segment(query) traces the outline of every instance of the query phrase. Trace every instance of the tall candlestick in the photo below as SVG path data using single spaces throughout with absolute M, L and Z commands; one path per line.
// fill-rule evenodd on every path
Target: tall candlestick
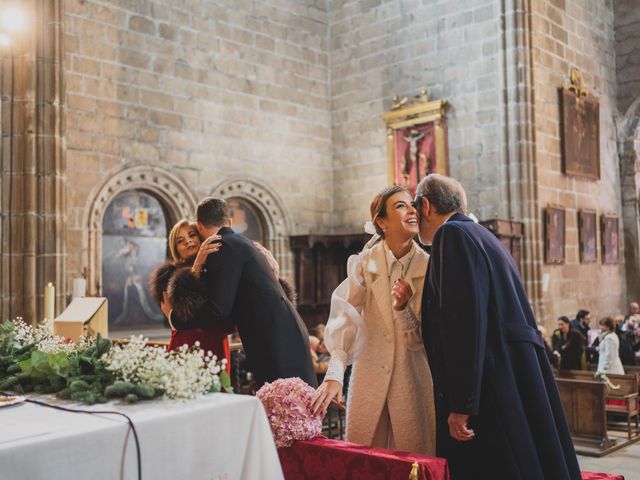
M 44 318 L 50 320 L 54 320 L 55 310 L 55 286 L 50 282 L 45 286 L 44 299 Z

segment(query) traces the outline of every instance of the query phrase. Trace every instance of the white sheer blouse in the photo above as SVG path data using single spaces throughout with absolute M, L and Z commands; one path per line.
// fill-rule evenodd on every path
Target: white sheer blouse
M 363 349 L 368 336 L 372 332 L 368 332 L 362 311 L 365 303 L 366 289 L 364 274 L 365 267 L 374 273 L 377 267 L 370 258 L 366 267 L 363 253 L 349 257 L 347 264 L 347 277 L 335 290 L 332 295 L 329 319 L 324 334 L 324 342 L 331 355 L 328 369 L 325 375 L 325 380 L 335 380 L 342 384 L 346 367 L 356 361 Z M 403 311 L 393 311 L 395 321 L 410 345 L 415 344 L 422 348 L 422 341 L 419 321 L 409 304 Z M 384 248 L 387 252 L 387 271 L 394 271 L 390 266 L 394 260 L 403 264 L 411 261 L 411 257 L 415 252 L 411 251 L 403 258 L 396 260 L 385 244 Z M 390 296 L 394 277 L 389 275 L 389 286 L 388 291 Z

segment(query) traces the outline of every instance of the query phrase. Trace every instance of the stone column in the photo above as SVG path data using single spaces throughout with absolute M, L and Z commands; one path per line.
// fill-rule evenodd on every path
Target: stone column
M 64 271 L 65 242 L 64 231 L 66 188 L 63 140 L 62 0 L 24 0 L 18 4 L 29 20 L 24 30 L 13 36 L 11 45 L 2 50 L 0 68 L 0 89 L 2 113 L 1 129 L 2 141 L 0 152 L 2 176 L 0 210 L 0 264 L 1 274 L 0 297 L 0 320 L 22 316 L 28 322 L 41 321 L 43 316 L 43 292 L 46 283 L 53 282 L 56 287 L 56 314 L 64 307 L 65 278 Z
M 640 297 L 640 274 L 639 270 L 640 262 L 640 164 L 634 136 L 640 126 L 640 96 L 629 108 L 625 115 L 618 123 L 618 147 L 620 166 L 620 176 L 622 208 L 622 224 L 624 243 L 625 268 L 627 292 L 627 302 L 638 301 Z
M 535 143 L 535 132 L 531 24 L 531 0 L 506 0 L 502 3 L 501 17 L 502 56 L 501 61 L 502 101 L 502 121 L 503 169 L 506 182 L 505 190 L 508 207 L 509 220 L 524 223 L 522 253 L 522 275 L 527 293 L 537 318 L 544 319 L 544 309 L 541 290 L 541 277 L 543 257 L 542 236 L 538 202 Z

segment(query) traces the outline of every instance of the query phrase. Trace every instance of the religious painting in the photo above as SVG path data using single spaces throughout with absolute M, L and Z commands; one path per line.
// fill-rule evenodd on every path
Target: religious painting
M 597 220 L 596 213 L 592 211 L 582 210 L 578 212 L 579 238 L 579 245 L 580 259 L 581 263 L 593 263 L 597 261 L 597 244 L 596 246 L 597 230 L 596 222 Z
M 602 260 L 603 264 L 617 264 L 619 261 L 619 242 L 618 219 L 616 216 L 601 215 L 601 230 Z
M 581 76 L 577 70 L 573 70 L 571 74 L 571 83 L 563 85 L 560 91 L 561 126 L 562 138 L 562 166 L 564 174 L 596 180 L 600 179 L 600 170 L 599 119 L 599 102 L 597 98 L 589 94 L 583 84 Z
M 438 172 L 447 176 L 448 170 L 446 126 L 444 111 L 446 106 L 445 100 L 429 101 L 427 91 L 424 87 L 420 94 L 415 96 L 411 101 L 407 98 L 393 97 L 391 111 L 383 115 L 387 128 L 388 168 L 389 183 L 404 186 L 413 195 L 420 180 L 430 173 Z
M 150 273 L 160 264 L 165 261 L 167 253 L 167 227 L 165 213 L 159 201 L 149 193 L 137 190 L 132 190 L 120 194 L 110 203 L 105 212 L 102 224 L 102 255 L 103 259 L 102 274 L 102 295 L 108 299 L 109 330 L 155 327 L 164 326 L 164 315 L 152 299 L 149 288 Z
M 254 241 L 256 241 L 264 245 L 266 241 L 265 230 L 260 214 L 249 202 L 241 198 L 228 198 L 227 202 L 230 208 L 232 224 L 232 229 L 237 233 L 239 233 Z
M 565 213 L 564 209 L 552 207 L 548 207 L 545 211 L 545 262 L 548 264 L 563 264 L 565 260 Z

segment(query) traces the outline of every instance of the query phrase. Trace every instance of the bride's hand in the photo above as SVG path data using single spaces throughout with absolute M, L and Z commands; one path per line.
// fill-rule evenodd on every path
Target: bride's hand
M 337 401 L 342 404 L 342 386 L 338 381 L 332 380 L 325 380 L 317 389 L 312 398 L 312 410 L 315 415 L 319 411 L 325 414 L 332 400 L 337 396 Z
M 394 283 L 391 290 L 392 300 L 393 301 L 392 306 L 396 311 L 400 311 L 406 308 L 407 304 L 413 295 L 413 292 L 410 285 L 406 281 L 399 277 Z
M 214 234 L 202 242 L 199 250 L 194 262 L 193 267 L 194 270 L 199 272 L 206 261 L 207 258 L 210 253 L 214 253 L 220 250 L 221 246 L 221 243 L 216 241 L 221 239 L 221 236 L 217 234 Z

